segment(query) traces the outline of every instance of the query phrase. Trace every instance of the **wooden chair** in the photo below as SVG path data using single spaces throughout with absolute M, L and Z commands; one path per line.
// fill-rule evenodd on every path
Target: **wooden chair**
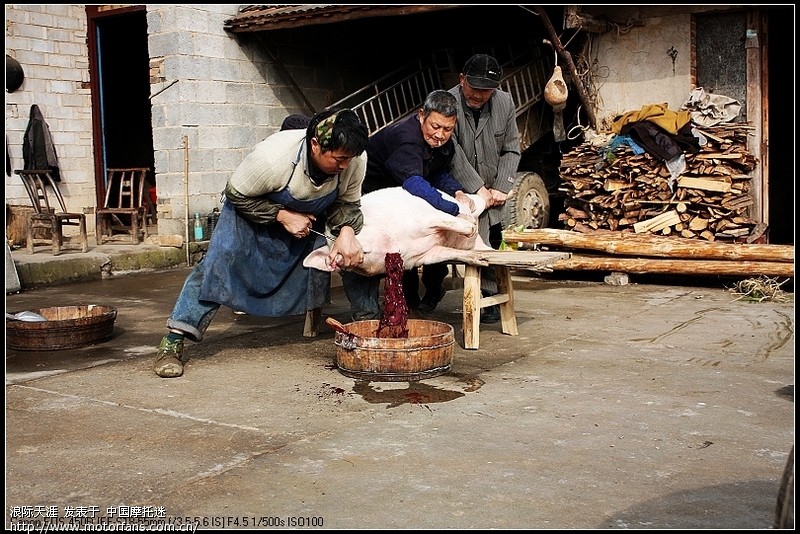
M 96 210 L 96 243 L 100 245 L 107 241 L 113 241 L 116 235 L 124 235 L 129 237 L 124 243 L 139 244 L 141 231 L 146 239 L 148 235 L 147 218 L 147 205 L 144 198 L 146 177 L 149 169 L 145 168 L 107 168 L 106 196 L 103 207 Z
M 35 240 L 52 244 L 53 255 L 59 255 L 66 242 L 79 241 L 81 252 L 88 252 L 88 243 L 85 214 L 81 213 L 73 213 L 67 212 L 64 200 L 57 183 L 53 178 L 49 170 L 16 170 L 15 173 L 20 176 L 30 198 L 34 211 L 28 216 L 27 227 L 27 250 L 29 254 L 34 254 Z M 65 236 L 63 232 L 63 226 L 77 226 L 80 233 L 76 236 Z M 54 194 L 57 200 L 57 206 L 53 204 L 50 199 L 50 194 Z M 61 210 L 56 212 L 57 207 Z

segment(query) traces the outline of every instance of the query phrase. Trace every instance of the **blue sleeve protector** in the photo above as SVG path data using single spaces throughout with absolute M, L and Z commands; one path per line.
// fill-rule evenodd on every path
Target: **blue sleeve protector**
M 448 172 L 443 172 L 429 182 L 438 189 L 454 197 L 457 191 L 463 191 L 464 189 L 463 185 L 459 182 Z
M 442 197 L 441 193 L 423 178 L 420 176 L 416 175 L 410 177 L 404 181 L 402 187 L 407 191 L 413 195 L 422 198 L 435 208 L 454 216 L 458 215 L 459 211 L 459 207 L 456 203 L 446 200 Z

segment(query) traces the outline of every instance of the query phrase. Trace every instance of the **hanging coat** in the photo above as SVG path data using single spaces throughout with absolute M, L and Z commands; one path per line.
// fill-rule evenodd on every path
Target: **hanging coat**
M 23 152 L 24 170 L 50 170 L 54 180 L 60 183 L 59 165 L 55 146 L 52 139 L 49 127 L 44 118 L 38 106 L 34 103 L 30 110 L 30 118 L 23 139 Z

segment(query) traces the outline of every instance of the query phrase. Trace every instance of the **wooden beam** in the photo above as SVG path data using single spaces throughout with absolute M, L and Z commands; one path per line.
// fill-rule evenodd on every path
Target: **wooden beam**
M 603 252 L 611 254 L 693 259 L 710 259 L 750 261 L 767 261 L 794 264 L 794 245 L 777 245 L 746 243 L 723 243 L 681 238 L 634 234 L 626 232 L 600 232 L 593 234 L 583 234 L 575 231 L 542 228 L 520 232 L 504 232 L 503 238 L 506 243 L 523 243 Z M 704 230 L 696 224 L 695 230 Z

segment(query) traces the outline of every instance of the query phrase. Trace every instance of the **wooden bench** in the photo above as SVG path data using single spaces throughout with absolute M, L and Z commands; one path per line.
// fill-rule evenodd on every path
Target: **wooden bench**
M 483 297 L 481 291 L 481 266 L 465 265 L 462 324 L 464 349 L 478 349 L 480 333 L 480 309 L 495 305 L 499 306 L 501 318 L 501 332 L 514 336 L 518 335 L 518 331 L 514 305 L 513 283 L 511 277 L 511 270 L 517 268 L 539 271 L 548 271 L 550 265 L 561 259 L 568 259 L 572 254 L 563 252 L 516 251 L 495 251 L 486 253 L 490 266 L 495 269 L 498 291 L 495 295 Z
M 520 268 L 536 271 L 549 271 L 549 266 L 559 260 L 571 258 L 571 253 L 562 252 L 518 251 L 493 251 L 485 253 L 490 266 L 495 268 L 498 287 L 498 294 L 483 298 L 480 287 L 482 266 L 465 264 L 463 296 L 463 311 L 462 324 L 464 349 L 478 349 L 480 332 L 480 310 L 488 306 L 499 305 L 501 317 L 501 332 L 515 337 L 518 333 L 514 304 L 513 285 L 510 270 Z M 306 311 L 303 337 L 314 337 L 318 335 L 321 316 L 321 308 Z

